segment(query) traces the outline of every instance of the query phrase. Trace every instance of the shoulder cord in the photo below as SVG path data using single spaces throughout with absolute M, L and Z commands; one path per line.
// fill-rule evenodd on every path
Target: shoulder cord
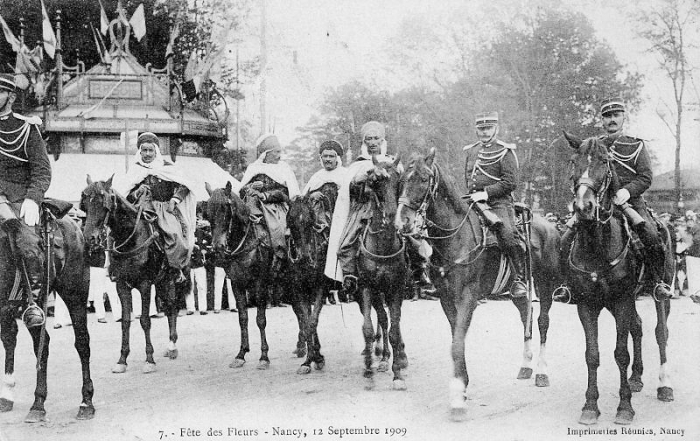
M 508 149 L 504 148 L 494 153 L 488 153 L 480 152 L 471 173 L 471 178 L 473 181 L 476 170 L 478 170 L 491 179 L 498 181 L 501 181 L 502 179 L 491 175 L 484 170 L 482 166 L 487 166 L 495 164 L 501 161 L 508 151 Z
M 635 174 L 638 173 L 634 169 L 626 164 L 631 161 L 635 164 L 641 151 L 644 146 L 644 142 L 639 142 L 638 146 L 635 151 L 628 155 L 622 154 L 615 149 L 616 143 L 614 143 L 610 150 L 610 153 L 613 160 Z M 631 144 L 625 144 L 628 145 L 633 145 Z
M 13 131 L 8 132 L 0 131 L 0 134 L 7 134 L 12 135 L 18 132 L 17 137 L 9 141 L 4 139 L 0 135 L 0 143 L 4 146 L 0 146 L 0 150 L 1 149 L 7 152 L 16 152 L 24 147 L 29 136 L 30 128 L 30 124 L 26 122 L 17 129 Z

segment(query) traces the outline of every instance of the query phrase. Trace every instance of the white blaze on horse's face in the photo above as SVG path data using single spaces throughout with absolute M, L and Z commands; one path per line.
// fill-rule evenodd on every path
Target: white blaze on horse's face
M 585 218 L 591 218 L 593 214 L 593 210 L 596 204 L 595 194 L 592 188 L 588 185 L 583 185 L 579 184 L 576 189 L 575 204 L 575 208 L 578 213 Z M 590 154 L 587 159 L 589 165 L 579 179 L 579 182 L 584 181 L 590 181 L 590 175 L 589 173 L 591 161 Z

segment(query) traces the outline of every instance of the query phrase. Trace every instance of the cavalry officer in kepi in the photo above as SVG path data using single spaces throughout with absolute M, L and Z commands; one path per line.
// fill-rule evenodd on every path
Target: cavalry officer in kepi
M 602 126 L 606 133 L 598 137 L 606 147 L 612 158 L 616 173 L 619 179 L 620 188 L 612 201 L 619 206 L 628 203 L 645 221 L 634 228 L 645 248 L 644 257 L 655 285 L 654 292 L 659 300 L 672 297 L 671 288 L 661 280 L 664 273 L 665 251 L 654 220 L 646 205 L 643 194 L 651 185 L 653 176 L 650 158 L 643 140 L 626 135 L 623 131 L 625 119 L 625 103 L 620 97 L 602 100 L 601 107 Z M 574 238 L 577 219 L 574 215 L 568 223 L 561 242 L 561 257 L 566 275 L 569 252 Z M 591 142 L 594 140 L 590 139 L 583 142 Z
M 485 203 L 499 219 L 488 226 L 496 235 L 500 248 L 508 257 L 515 277 L 510 289 L 511 296 L 515 298 L 527 296 L 525 269 L 525 251 L 521 246 L 517 237 L 516 230 L 514 204 L 512 193 L 517 188 L 519 168 L 515 145 L 506 143 L 497 139 L 499 125 L 498 112 L 476 114 L 476 132 L 479 142 L 463 147 L 466 152 L 465 175 L 470 199 L 476 203 Z
M 40 205 L 51 182 L 51 166 L 39 128 L 41 121 L 36 117 L 29 118 L 12 112 L 12 106 L 16 98 L 16 84 L 13 76 L 9 74 L 0 74 L 0 224 L 12 243 L 18 261 L 23 263 L 29 278 L 33 298 L 39 298 L 43 274 L 42 267 L 42 253 L 40 249 L 40 239 L 36 231 L 36 226 L 40 220 Z M 44 322 L 43 312 L 40 308 L 32 307 L 25 312 L 24 319 L 28 326 Z
M 385 138 L 385 127 L 377 121 L 369 121 L 361 127 L 362 141 L 361 152 L 356 161 L 349 165 L 346 183 L 341 186 L 333 216 L 325 272 L 326 276 L 343 283 L 343 287 L 348 294 L 353 294 L 357 289 L 357 277 L 356 258 L 359 247 L 359 238 L 367 221 L 372 218 L 371 205 L 363 197 L 367 173 L 373 166 L 372 155 L 379 162 L 393 162 L 394 158 L 387 154 L 387 144 Z M 425 294 L 434 293 L 435 289 L 428 275 L 429 260 L 432 250 L 424 239 L 408 240 L 407 246 L 413 272 L 414 281 Z M 399 171 L 404 170 L 399 163 Z

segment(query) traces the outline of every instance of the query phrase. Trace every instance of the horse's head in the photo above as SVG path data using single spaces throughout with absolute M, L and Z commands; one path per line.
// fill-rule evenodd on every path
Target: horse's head
M 312 197 L 318 197 L 318 193 L 312 193 L 312 195 L 297 196 L 290 201 L 289 210 L 286 217 L 288 226 L 294 246 L 293 253 L 294 253 L 293 260 L 312 261 L 313 252 L 313 236 L 315 232 L 316 223 L 314 211 L 312 205 Z
M 575 196 L 574 201 L 574 209 L 579 219 L 583 221 L 600 219 L 601 210 L 610 210 L 611 197 L 615 189 L 614 180 L 614 169 L 611 164 L 610 156 L 606 147 L 598 138 L 590 138 L 583 141 L 564 131 L 564 136 L 575 152 L 571 160 L 571 176 Z
M 109 216 L 116 206 L 116 195 L 112 187 L 112 176 L 106 181 L 99 181 L 93 182 L 90 176 L 87 174 L 87 182 L 88 186 L 82 191 L 80 202 L 80 209 L 86 213 L 84 232 L 86 243 L 92 251 L 104 246 L 105 231 Z
M 239 225 L 243 225 L 248 221 L 249 211 L 240 197 L 233 192 L 231 183 L 228 181 L 225 187 L 212 190 L 208 183 L 204 184 L 210 197 L 206 205 L 206 217 L 209 221 L 211 225 L 212 235 L 212 246 L 215 252 L 225 252 L 228 248 L 228 242 L 230 234 Z
M 396 229 L 401 232 L 409 234 L 415 232 L 416 224 L 416 217 L 419 212 L 424 215 L 428 204 L 433 196 L 437 186 L 436 177 L 437 172 L 433 164 L 435 155 L 434 147 L 426 157 L 418 154 L 412 155 L 408 163 L 408 167 L 401 176 L 401 190 L 398 202 L 398 208 L 395 220 Z
M 375 156 L 372 157 L 374 167 L 368 171 L 367 184 L 368 188 L 372 191 L 381 207 L 384 217 L 393 220 L 395 216 L 398 206 L 397 201 L 398 197 L 400 176 L 399 169 L 400 158 L 398 157 L 392 162 L 381 162 L 377 161 Z

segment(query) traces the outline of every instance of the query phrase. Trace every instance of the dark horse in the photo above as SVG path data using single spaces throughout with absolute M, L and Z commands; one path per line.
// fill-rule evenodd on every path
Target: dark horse
M 386 340 L 388 326 L 384 304 L 388 305 L 390 324 L 388 338 L 394 353 L 392 369 L 394 375 L 392 387 L 396 390 L 406 390 L 406 385 L 401 371 L 409 366 L 400 329 L 401 308 L 408 284 L 408 266 L 403 239 L 398 234 L 393 221 L 396 214 L 400 175 L 398 169 L 399 157 L 393 163 L 379 162 L 373 157 L 373 167 L 368 173 L 366 188 L 371 206 L 372 215 L 359 239 L 359 252 L 357 256 L 359 304 L 364 319 L 362 328 L 365 341 L 365 348 L 363 352 L 365 364 L 364 377 L 373 382 L 372 357 L 372 349 L 375 339 L 375 334 L 371 317 L 371 307 L 377 311 L 377 318 Z M 388 360 L 390 356 L 388 346 L 384 343 L 378 371 L 388 370 Z
M 632 391 L 641 391 L 642 359 L 641 352 L 642 330 L 641 319 L 636 310 L 635 300 L 637 292 L 644 288 L 644 281 L 640 274 L 643 270 L 632 246 L 631 226 L 619 210 L 615 209 L 612 200 L 619 187 L 619 181 L 607 149 L 595 138 L 583 143 L 569 134 L 565 134 L 569 143 L 576 151 L 572 161 L 575 196 L 574 207 L 579 223 L 569 259 L 569 278 L 579 317 L 585 333 L 586 347 L 585 357 L 588 370 L 588 384 L 585 403 L 579 422 L 586 425 L 596 423 L 600 413 L 597 402 L 599 395 L 597 384 L 597 369 L 599 365 L 598 332 L 598 317 L 603 308 L 609 309 L 615 319 L 617 334 L 614 355 L 620 374 L 619 402 L 615 422 L 619 424 L 631 424 L 634 414 L 631 402 Z M 656 302 L 657 321 L 656 338 L 660 353 L 660 386 L 656 392 L 660 401 L 673 401 L 673 393 L 666 367 L 666 348 L 668 336 L 667 319 L 670 312 L 670 299 Z M 672 252 L 668 252 L 663 280 L 670 283 L 674 275 L 675 265 Z M 628 336 L 631 332 L 634 356 L 631 378 L 627 379 L 630 358 L 627 346 Z M 672 246 L 665 226 L 658 224 L 667 247 Z
M 268 355 L 269 348 L 266 337 L 266 312 L 268 288 L 272 282 L 271 270 L 273 255 L 272 250 L 263 237 L 258 237 L 258 229 L 250 217 L 250 210 L 244 201 L 232 191 L 230 181 L 226 187 L 212 190 L 210 186 L 206 185 L 210 198 L 207 203 L 206 214 L 212 228 L 212 245 L 217 256 L 217 262 L 221 262 L 231 280 L 237 307 L 241 332 L 241 342 L 239 352 L 229 367 L 242 367 L 245 363 L 245 354 L 250 351 L 248 331 L 248 315 L 246 289 L 254 296 L 257 311 L 256 320 L 261 336 L 261 354 L 257 369 L 268 369 L 270 362 Z
M 333 282 L 323 274 L 328 246 L 330 217 L 333 212 L 338 191 L 335 183 L 326 183 L 319 189 L 309 194 L 292 199 L 286 221 L 292 236 L 289 245 L 289 260 L 291 265 L 289 272 L 293 308 L 299 320 L 300 338 L 306 349 L 306 359 L 296 372 L 300 374 L 309 374 L 311 363 L 315 364 L 316 369 L 321 370 L 325 364 L 325 360 L 320 351 L 321 346 L 317 332 L 319 318 L 327 293 L 333 286 Z
M 117 363 L 112 369 L 112 373 L 124 373 L 127 368 L 127 358 L 130 352 L 130 332 L 132 305 L 132 289 L 136 288 L 140 293 L 142 301 L 142 310 L 140 316 L 140 323 L 145 335 L 146 347 L 146 363 L 141 370 L 145 373 L 154 372 L 156 367 L 153 355 L 154 350 L 150 337 L 151 321 L 149 310 L 152 284 L 156 286 L 156 297 L 160 300 L 168 320 L 169 330 L 169 343 L 164 355 L 172 360 L 178 357 L 176 343 L 178 338 L 176 326 L 179 307 L 184 298 L 185 291 L 183 286 L 177 286 L 174 282 L 174 276 L 169 269 L 166 256 L 161 246 L 157 243 L 158 235 L 154 220 L 147 220 L 142 210 L 133 205 L 112 188 L 112 180 L 93 182 L 88 175 L 87 180 L 88 187 L 82 191 L 80 207 L 86 214 L 84 233 L 89 246 L 93 250 L 107 248 L 110 258 L 110 276 L 116 280 L 116 287 L 122 306 L 121 326 L 122 330 L 122 340 L 120 357 Z M 109 230 L 109 245 L 104 243 L 106 226 Z
M 90 374 L 90 338 L 87 326 L 87 303 L 89 284 L 89 268 L 86 264 L 85 260 L 83 235 L 76 223 L 67 218 L 54 220 L 50 221 L 43 233 L 49 232 L 54 237 L 50 245 L 49 262 L 44 261 L 44 267 L 48 267 L 48 288 L 59 294 L 69 309 L 75 336 L 75 346 L 81 362 L 82 372 L 82 400 L 76 419 L 92 419 L 95 411 L 92 401 L 94 390 Z M 13 391 L 15 385 L 14 370 L 14 355 L 17 339 L 18 327 L 17 322 L 18 310 L 25 307 L 21 294 L 22 287 L 18 282 L 22 277 L 15 264 L 15 256 L 11 253 L 8 238 L 4 233 L 0 238 L 0 334 L 5 350 L 5 373 L 0 394 L 0 411 L 5 412 L 12 410 L 14 402 Z M 34 352 L 38 359 L 35 400 L 25 420 L 27 422 L 44 421 L 46 413 L 44 405 L 47 395 L 47 367 L 50 337 L 44 325 L 28 328 L 33 342 Z M 24 246 L 35 250 L 38 255 L 45 257 L 43 247 L 35 240 L 24 240 Z M 36 299 L 38 304 L 43 307 L 45 299 Z M 43 216 L 45 223 L 48 215 Z
M 452 329 L 452 356 L 455 375 L 450 384 L 450 398 L 451 414 L 454 419 L 461 419 L 466 416 L 465 391 L 469 381 L 465 356 L 465 337 L 479 300 L 499 293 L 509 285 L 507 266 L 499 249 L 484 231 L 477 213 L 462 200 L 452 179 L 434 159 L 435 153 L 434 148 L 428 156 L 412 155 L 408 168 L 402 176 L 402 191 L 399 201 L 399 211 L 396 217 L 397 228 L 408 234 L 415 234 L 417 216 L 425 218 L 427 225 L 427 235 L 433 246 L 434 251 L 431 261 L 439 276 L 441 304 Z M 558 282 L 558 261 L 559 235 L 554 225 L 535 215 L 532 220 L 531 244 L 533 273 L 536 290 L 540 298 L 540 314 L 538 321 L 540 336 L 540 349 L 536 380 L 536 386 L 549 386 L 549 380 L 546 370 L 545 349 L 553 291 Z M 524 328 L 524 361 L 517 378 L 526 379 L 532 376 L 531 324 L 532 310 L 528 297 L 511 299 L 519 312 Z

